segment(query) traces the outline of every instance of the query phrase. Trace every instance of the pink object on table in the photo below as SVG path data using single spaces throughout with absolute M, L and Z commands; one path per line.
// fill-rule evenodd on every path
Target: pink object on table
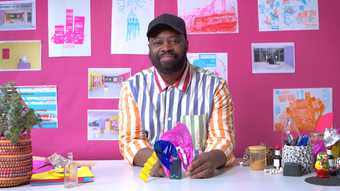
M 33 160 L 33 166 L 32 173 L 35 174 L 45 172 L 53 169 L 53 168 L 52 164 L 45 160 Z
M 191 163 L 193 159 L 193 147 L 191 134 L 185 125 L 181 123 L 177 123 L 177 125 L 172 129 L 166 132 L 162 135 L 160 139 L 163 140 L 171 142 L 174 146 L 175 145 L 177 149 L 179 147 L 180 152 L 178 152 L 179 158 L 181 159 L 183 166 L 184 169 L 186 170 Z

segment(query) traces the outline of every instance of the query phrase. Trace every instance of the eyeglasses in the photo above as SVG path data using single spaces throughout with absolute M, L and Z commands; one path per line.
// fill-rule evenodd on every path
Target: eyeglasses
M 173 36 L 175 37 L 163 38 L 151 38 L 149 41 L 149 43 L 152 47 L 157 48 L 161 47 L 165 42 L 169 45 L 173 46 L 177 45 L 181 43 L 181 38 L 179 37 L 177 37 Z

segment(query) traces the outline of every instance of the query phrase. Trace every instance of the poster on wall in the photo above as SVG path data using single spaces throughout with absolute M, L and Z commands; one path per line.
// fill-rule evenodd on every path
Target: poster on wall
M 32 71 L 41 70 L 41 41 L 36 40 L 32 41 L 0 41 L 0 71 Z
M 128 79 L 131 75 L 131 68 L 89 68 L 88 71 L 88 98 L 109 98 L 107 99 L 114 98 L 119 98 L 120 94 L 120 90 L 122 85 L 122 82 Z
M 118 110 L 88 110 L 88 140 L 118 140 Z
M 228 81 L 228 65 L 227 61 L 228 61 L 227 53 L 188 53 L 187 56 L 189 61 L 192 65 L 200 67 L 208 70 L 222 78 Z
M 48 0 L 48 31 L 49 57 L 55 57 L 78 56 L 91 56 L 91 45 L 90 4 L 90 0 Z
M 42 120 L 42 122 L 32 127 L 35 128 L 57 128 L 58 126 L 57 102 L 57 94 L 56 85 L 43 85 L 41 86 L 18 86 L 17 89 L 27 106 L 32 109 L 35 110 L 36 114 L 39 115 Z
M 112 11 L 111 34 L 111 54 L 148 54 L 148 44 L 146 35 L 148 23 L 154 18 L 154 0 L 112 0 Z
M 189 34 L 195 34 L 218 33 L 238 33 L 238 24 L 239 26 L 238 15 L 237 0 L 178 0 L 178 15 L 185 20 L 188 35 Z
M 273 89 L 274 111 L 274 131 L 281 131 L 286 129 L 292 132 L 324 132 L 324 128 L 332 128 L 333 126 L 332 96 L 332 88 L 302 88 L 298 89 Z
M 258 0 L 258 11 L 259 27 L 259 31 L 273 31 L 296 30 L 319 30 L 318 0 L 284 0 L 286 1 L 278 0 Z
M 285 42 L 283 43 L 251 43 L 252 53 L 252 72 L 255 73 L 295 73 L 295 47 L 293 42 Z
M 0 1 L 0 31 L 26 30 L 35 30 L 36 28 L 36 5 L 35 0 L 16 0 L 12 1 Z

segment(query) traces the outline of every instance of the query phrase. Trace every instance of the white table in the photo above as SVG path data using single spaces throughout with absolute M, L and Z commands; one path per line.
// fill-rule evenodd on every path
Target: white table
M 57 191 L 61 190 L 90 191 L 112 190 L 117 191 L 151 191 L 155 190 L 160 191 L 207 191 L 220 190 L 237 191 L 258 190 L 260 191 L 269 190 L 282 191 L 280 190 L 299 191 L 309 191 L 340 190 L 340 187 L 318 186 L 306 183 L 303 180 L 308 176 L 300 177 L 286 177 L 281 174 L 277 175 L 268 175 L 261 171 L 252 171 L 246 167 L 237 166 L 225 171 L 217 176 L 209 179 L 193 179 L 186 177 L 180 180 L 174 180 L 166 178 L 151 178 L 148 183 L 144 183 L 141 179 L 138 178 L 140 167 L 129 167 L 126 161 L 116 160 L 111 160 L 109 161 L 94 161 L 95 165 L 92 169 L 95 176 L 95 181 L 91 183 L 82 184 L 77 187 L 70 189 L 66 189 L 61 185 L 37 186 L 28 185 L 17 187 L 2 189 L 0 190 L 10 190 L 27 191 L 31 190 L 36 191 Z

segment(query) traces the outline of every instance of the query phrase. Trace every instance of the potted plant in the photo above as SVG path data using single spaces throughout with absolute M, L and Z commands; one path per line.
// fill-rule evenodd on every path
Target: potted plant
M 31 144 L 30 131 L 33 125 L 38 124 L 41 120 L 34 112 L 33 110 L 27 107 L 19 93 L 18 93 L 14 82 L 8 82 L 0 86 L 0 171 L 0 187 L 9 187 L 29 183 L 32 175 L 32 149 Z

